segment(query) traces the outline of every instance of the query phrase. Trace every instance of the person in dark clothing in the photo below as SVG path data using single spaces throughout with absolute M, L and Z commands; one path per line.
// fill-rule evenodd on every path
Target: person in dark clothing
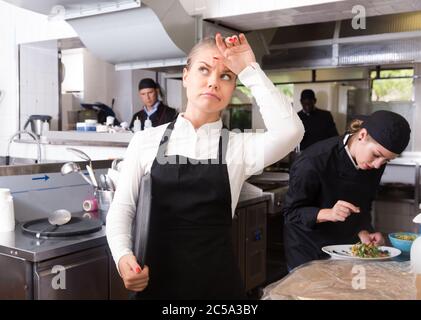
M 405 149 L 409 141 L 410 135 L 410 128 L 408 123 L 401 115 L 388 111 L 377 111 L 363 121 L 354 121 L 348 134 L 338 137 L 334 137 L 314 144 L 299 155 L 291 167 L 289 186 L 283 207 L 285 251 L 288 268 L 291 269 L 309 261 L 328 257 L 321 250 L 322 246 L 342 244 L 353 244 L 359 241 L 366 244 L 373 243 L 379 246 L 385 242 L 380 232 L 375 232 L 371 224 L 371 205 L 374 198 L 387 162 L 393 159 Z
M 313 144 L 319 141 L 338 135 L 338 132 L 332 116 L 329 111 L 319 109 L 315 107 L 317 99 L 316 99 L 314 91 L 309 89 L 302 90 L 300 102 L 301 102 L 303 109 L 298 114 L 305 128 L 305 132 L 304 137 L 300 144 L 300 149 L 301 151 Z
M 173 121 L 177 117 L 177 113 L 175 109 L 169 107 L 158 100 L 159 86 L 153 79 L 149 78 L 143 78 L 139 83 L 138 87 L 139 93 L 139 97 L 144 105 L 143 109 L 138 112 L 134 114 L 130 124 L 130 128 L 133 128 L 135 119 L 139 119 L 141 122 L 141 130 L 144 130 L 145 126 L 145 122 L 148 118 L 151 122 L 151 126 L 154 127 Z

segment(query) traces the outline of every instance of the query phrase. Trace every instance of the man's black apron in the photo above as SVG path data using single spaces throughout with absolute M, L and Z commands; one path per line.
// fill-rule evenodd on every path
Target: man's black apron
M 152 190 L 150 233 L 146 262 L 150 269 L 150 278 L 148 286 L 144 291 L 137 294 L 138 299 L 244 299 L 245 295 L 237 261 L 234 256 L 232 241 L 232 218 L 230 184 L 225 158 L 227 139 L 220 137 L 217 159 L 196 160 L 177 155 L 168 157 L 164 155 L 175 123 L 174 120 L 166 130 L 160 144 L 158 154 L 151 168 Z

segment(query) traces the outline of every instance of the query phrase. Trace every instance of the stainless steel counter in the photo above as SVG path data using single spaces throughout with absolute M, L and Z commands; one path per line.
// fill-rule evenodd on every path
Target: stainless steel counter
M 105 226 L 101 230 L 90 234 L 70 237 L 43 239 L 38 239 L 31 235 L 27 234 L 22 231 L 21 224 L 17 224 L 14 232 L 0 233 L 0 254 L 22 259 L 33 262 L 38 262 L 50 259 L 103 245 L 107 243 L 105 235 Z
M 105 233 L 105 228 L 103 225 L 102 230 L 86 235 L 58 238 L 42 239 L 37 239 L 33 236 L 22 231 L 22 224 L 17 224 L 14 232 L 0 233 L 0 254 L 4 254 L 12 257 L 24 259 L 33 262 L 38 262 L 80 251 L 107 244 Z M 238 204 L 238 208 L 247 206 L 264 201 L 269 200 L 270 196 L 266 195 L 258 196 L 243 195 Z
M 46 142 L 40 142 L 41 145 L 65 145 L 76 146 L 74 145 L 81 146 L 90 146 L 111 147 L 116 147 L 127 148 L 129 144 L 129 142 L 107 141 L 91 141 L 72 139 L 57 139 Z M 29 144 L 36 144 L 36 142 L 32 140 L 15 140 L 14 143 Z

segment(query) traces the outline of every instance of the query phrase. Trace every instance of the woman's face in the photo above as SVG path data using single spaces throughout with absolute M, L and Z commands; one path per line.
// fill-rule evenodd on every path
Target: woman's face
M 397 154 L 393 153 L 382 146 L 369 136 L 366 129 L 362 129 L 357 133 L 358 140 L 356 140 L 355 157 L 356 162 L 358 166 L 361 170 L 365 170 L 378 169 L 387 162 L 397 157 Z
M 225 66 L 222 61 L 222 57 L 216 47 L 201 47 L 198 51 L 192 58 L 191 64 L 189 69 L 185 68 L 183 72 L 183 86 L 185 87 L 188 100 L 188 107 L 190 106 L 201 109 L 203 112 L 212 113 L 220 112 L 229 104 L 236 82 L 236 75 Z

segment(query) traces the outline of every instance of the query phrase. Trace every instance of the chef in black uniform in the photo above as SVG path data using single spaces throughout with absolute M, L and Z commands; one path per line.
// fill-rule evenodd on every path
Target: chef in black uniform
M 284 220 L 284 235 L 286 255 L 288 268 L 291 269 L 309 261 L 327 257 L 320 249 L 326 245 L 353 244 L 359 242 L 381 245 L 385 242 L 380 232 L 375 232 L 371 224 L 371 205 L 374 198 L 387 162 L 401 153 L 407 147 L 410 137 L 410 128 L 408 123 L 401 115 L 388 111 L 377 111 L 363 121 L 354 121 L 351 125 L 351 133 L 344 136 L 335 137 L 314 144 L 299 155 L 290 170 L 290 176 L 289 187 L 283 208 Z
M 298 114 L 303 123 L 305 130 L 304 137 L 300 144 L 300 149 L 301 151 L 305 149 L 316 142 L 330 138 L 339 135 L 331 113 L 329 111 L 318 109 L 315 105 L 317 101 L 314 91 L 310 89 L 306 89 L 302 91 L 300 101 L 303 108 Z
M 138 87 L 138 91 L 139 97 L 142 102 L 144 106 L 140 111 L 134 114 L 130 124 L 130 128 L 133 128 L 134 122 L 137 118 L 141 121 L 141 130 L 144 130 L 145 126 L 145 122 L 148 118 L 151 122 L 153 128 L 154 127 L 173 121 L 176 117 L 177 113 L 175 109 L 171 108 L 164 104 L 158 99 L 159 87 L 153 79 L 149 78 L 145 78 L 140 81 Z

